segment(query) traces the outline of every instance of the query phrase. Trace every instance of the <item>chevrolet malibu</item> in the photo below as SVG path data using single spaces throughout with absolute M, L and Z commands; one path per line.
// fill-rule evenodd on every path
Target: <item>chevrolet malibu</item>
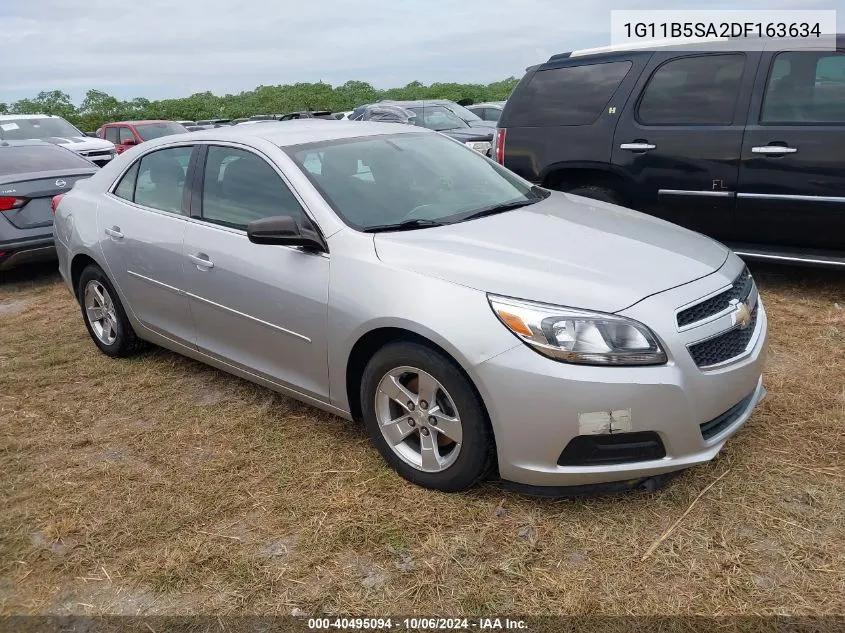
M 77 301 L 92 341 L 108 356 L 127 357 L 149 341 L 349 419 L 363 420 L 374 444 L 391 467 L 415 484 L 444 491 L 465 490 L 493 472 L 519 489 L 536 492 L 653 487 L 675 471 L 713 459 L 765 395 L 761 379 L 768 321 L 752 276 L 737 255 L 713 240 L 646 215 L 601 202 L 538 188 L 451 138 L 417 127 L 385 123 L 302 121 L 222 128 L 160 138 L 131 149 L 58 200 L 54 228 L 62 275 Z

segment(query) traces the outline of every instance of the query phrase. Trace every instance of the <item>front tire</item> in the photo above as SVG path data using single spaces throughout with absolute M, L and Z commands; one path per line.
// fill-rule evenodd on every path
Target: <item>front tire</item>
M 77 293 L 85 324 L 90 336 L 99 349 L 105 354 L 112 357 L 126 357 L 134 354 L 143 347 L 143 341 L 139 339 L 133 329 L 117 294 L 108 278 L 99 266 L 91 264 L 85 268 L 80 276 L 77 288 Z
M 445 492 L 457 492 L 472 487 L 491 472 L 494 455 L 494 440 L 480 398 L 467 378 L 450 359 L 437 351 L 416 343 L 402 342 L 387 345 L 376 353 L 365 368 L 361 385 L 362 413 L 371 439 L 389 465 L 407 480 L 420 486 Z

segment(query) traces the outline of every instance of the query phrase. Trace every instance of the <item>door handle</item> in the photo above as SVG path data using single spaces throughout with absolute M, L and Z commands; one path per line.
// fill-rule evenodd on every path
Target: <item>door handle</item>
M 752 147 L 752 153 L 768 155 L 782 155 L 794 153 L 798 151 L 798 149 L 781 145 L 769 145 L 763 146 Z
M 656 145 L 650 143 L 644 142 L 632 142 L 630 143 L 624 143 L 620 145 L 620 149 L 632 151 L 647 151 L 651 150 L 656 149 Z
M 105 234 L 111 237 L 118 239 L 123 239 L 124 236 L 119 227 L 115 226 L 114 227 L 105 229 Z
M 196 255 L 188 255 L 188 258 L 199 268 L 209 269 L 214 267 L 213 262 L 205 255 L 201 253 Z

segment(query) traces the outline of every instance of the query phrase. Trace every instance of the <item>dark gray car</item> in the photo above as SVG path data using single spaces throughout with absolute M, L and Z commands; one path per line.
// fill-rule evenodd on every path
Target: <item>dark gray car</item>
M 55 258 L 53 227 L 53 215 L 51 204 L 53 196 L 68 192 L 78 180 L 88 178 L 99 169 L 96 165 L 72 151 L 51 143 L 37 140 L 0 141 L 0 270 L 6 270 L 24 263 L 51 259 Z

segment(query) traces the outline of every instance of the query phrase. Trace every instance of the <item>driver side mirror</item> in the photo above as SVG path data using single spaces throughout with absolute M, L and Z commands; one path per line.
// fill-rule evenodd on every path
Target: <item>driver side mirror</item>
M 247 236 L 250 241 L 256 244 L 278 245 L 302 247 L 307 250 L 317 252 L 327 252 L 328 248 L 320 233 L 310 225 L 309 221 L 305 219 L 307 226 L 300 227 L 291 215 L 281 215 L 254 220 L 247 225 Z
M 129 138 L 131 139 L 127 139 L 120 142 L 123 145 L 128 146 L 132 146 L 137 144 L 135 139 L 133 138 Z

